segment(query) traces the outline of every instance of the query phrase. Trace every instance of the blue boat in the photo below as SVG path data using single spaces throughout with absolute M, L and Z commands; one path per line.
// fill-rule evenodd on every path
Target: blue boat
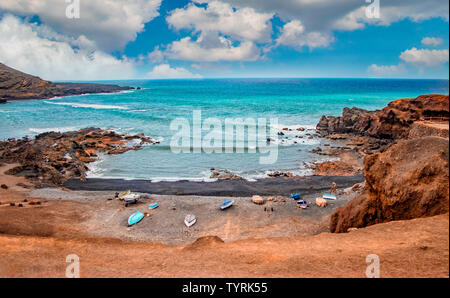
M 295 199 L 293 200 L 297 200 L 301 199 L 301 193 L 297 193 L 295 194 L 291 194 L 290 198 Z
M 137 212 L 131 215 L 128 220 L 128 226 L 131 226 L 139 222 L 144 218 L 144 214 L 142 212 L 138 211 Z
M 223 210 L 224 210 L 230 207 L 234 204 L 235 201 L 233 200 L 227 201 L 225 200 L 223 204 L 220 205 L 220 209 Z
M 159 204 L 157 203 L 153 203 L 149 205 L 149 209 L 153 209 L 152 210 L 157 208 L 158 206 L 159 208 Z

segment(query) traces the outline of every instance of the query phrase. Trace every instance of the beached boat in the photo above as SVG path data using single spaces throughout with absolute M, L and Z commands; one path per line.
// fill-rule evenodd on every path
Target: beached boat
M 227 201 L 225 200 L 223 204 L 220 205 L 220 209 L 223 210 L 224 210 L 230 207 L 234 204 L 235 201 L 233 200 Z
M 329 194 L 325 194 L 321 197 L 323 197 L 323 199 L 331 200 L 335 200 L 337 199 L 335 195 Z
M 295 199 L 293 200 L 297 200 L 301 199 L 301 193 L 297 193 L 295 194 L 291 194 L 290 198 Z
M 138 194 L 130 193 L 126 195 L 121 198 L 126 201 L 131 201 L 136 200 L 140 198 L 140 195 Z
M 190 227 L 195 224 L 197 220 L 195 215 L 191 214 L 187 215 L 186 216 L 184 222 L 187 227 Z
M 140 195 L 131 193 L 123 197 L 122 198 L 122 199 L 125 203 L 125 207 L 128 207 L 130 205 L 138 204 L 137 203 L 140 197 Z
M 149 205 L 149 209 L 153 209 L 152 210 L 157 208 L 158 206 L 159 208 L 159 204 L 157 203 L 153 203 Z
M 142 212 L 138 211 L 135 213 L 131 214 L 128 220 L 128 226 L 131 226 L 139 222 L 144 218 L 144 214 Z
M 306 200 L 301 200 L 297 201 L 297 204 L 299 208 L 306 209 L 308 206 L 308 204 Z
M 129 195 L 131 192 L 131 190 L 127 190 L 127 191 L 122 192 L 117 196 L 120 200 L 121 199 L 125 196 Z

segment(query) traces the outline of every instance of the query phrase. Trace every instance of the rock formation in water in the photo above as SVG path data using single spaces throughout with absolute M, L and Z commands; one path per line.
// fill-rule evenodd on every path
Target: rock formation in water
M 316 129 L 322 136 L 345 133 L 382 139 L 398 139 L 407 137 L 412 124 L 416 121 L 423 119 L 443 119 L 448 121 L 449 117 L 449 95 L 423 95 L 413 99 L 401 99 L 391 102 L 384 109 L 377 111 L 368 111 L 356 108 L 344 108 L 342 116 L 338 117 L 323 115 Z
M 316 130 L 323 136 L 331 136 L 337 134 L 345 134 L 362 139 L 354 142 L 359 151 L 364 153 L 364 171 L 366 186 L 362 194 L 335 212 L 331 217 L 330 226 L 331 232 L 345 232 L 350 228 L 358 228 L 384 222 L 430 216 L 449 212 L 449 131 L 448 127 L 449 111 L 449 97 L 445 95 L 423 95 L 413 99 L 400 99 L 392 102 L 380 111 L 368 111 L 355 108 L 345 108 L 341 117 L 323 116 Z
M 63 133 L 53 132 L 44 133 L 37 136 L 33 139 L 11 139 L 5 142 L 0 142 L 0 163 L 17 163 L 20 165 L 8 171 L 8 174 L 19 175 L 24 176 L 30 180 L 36 185 L 59 185 L 71 178 L 76 178 L 85 179 L 88 169 L 86 164 L 97 160 L 98 153 L 102 152 L 106 154 L 120 154 L 132 150 L 138 150 L 145 144 L 157 144 L 152 139 L 141 134 L 133 136 L 129 135 L 121 135 L 111 131 L 107 131 L 96 128 L 88 128 L 76 131 Z
M 99 93 L 111 93 L 134 89 L 131 87 L 123 87 L 115 85 L 96 84 L 86 83 L 54 83 L 43 80 L 38 77 L 26 74 L 0 63 L 0 103 L 6 103 L 7 100 L 28 99 L 46 99 L 55 97 Z

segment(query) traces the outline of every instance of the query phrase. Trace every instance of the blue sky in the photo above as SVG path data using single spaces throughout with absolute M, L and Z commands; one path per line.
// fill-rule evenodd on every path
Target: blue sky
M 74 0 L 72 4 L 57 0 L 5 0 L 0 3 L 0 62 L 47 79 L 61 80 L 144 79 L 229 77 L 356 77 L 395 78 L 448 78 L 448 53 L 449 39 L 448 2 L 440 0 L 425 1 L 411 0 L 379 1 L 379 14 L 372 18 L 367 14 L 368 6 L 375 8 L 378 3 L 369 4 L 362 0 L 311 1 L 303 0 L 136 0 L 132 1 Z M 79 2 L 79 18 L 68 18 L 67 11 L 75 13 Z

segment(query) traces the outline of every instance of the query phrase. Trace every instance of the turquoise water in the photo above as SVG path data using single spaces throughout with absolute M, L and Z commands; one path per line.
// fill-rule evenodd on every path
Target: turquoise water
M 103 156 L 100 161 L 90 165 L 92 177 L 112 177 L 174 180 L 183 178 L 194 179 L 208 178 L 211 167 L 228 169 L 249 178 L 264 177 L 269 170 L 286 170 L 304 174 L 309 172 L 304 165 L 324 158 L 308 152 L 325 141 L 318 139 L 308 139 L 305 135 L 314 131 L 287 133 L 285 143 L 280 142 L 276 164 L 262 165 L 259 161 L 260 154 L 241 153 L 227 154 L 223 153 L 175 154 L 170 150 L 170 140 L 175 132 L 169 129 L 172 119 L 183 117 L 191 121 L 193 110 L 202 110 L 202 118 L 213 117 L 223 120 L 227 118 L 278 118 L 278 129 L 289 126 L 313 129 L 322 115 L 340 115 L 344 107 L 356 107 L 373 110 L 382 108 L 392 100 L 432 93 L 449 94 L 448 80 L 314 79 L 207 79 L 202 80 L 167 80 L 110 82 L 122 85 L 129 85 L 143 89 L 125 93 L 75 96 L 48 100 L 19 101 L 0 106 L 0 139 L 15 137 L 32 136 L 47 131 L 66 131 L 92 126 L 110 129 L 123 133 L 144 133 L 161 141 L 160 145 L 146 146 L 142 150 L 115 156 Z M 303 139 L 295 139 L 295 135 L 303 135 Z

